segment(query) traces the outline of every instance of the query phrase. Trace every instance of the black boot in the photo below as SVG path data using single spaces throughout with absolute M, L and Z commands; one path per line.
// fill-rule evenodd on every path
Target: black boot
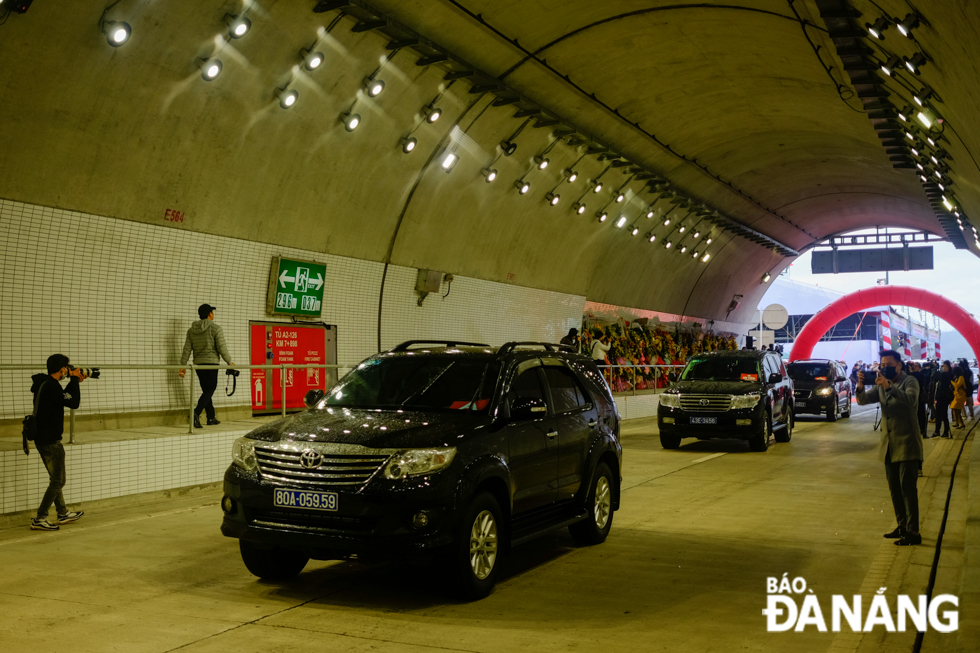
M 891 532 L 884 534 L 883 538 L 892 539 L 899 539 L 905 536 L 905 531 L 903 527 L 900 526 Z
M 195 429 L 196 428 L 203 428 L 198 415 L 194 415 L 193 424 Z
M 207 420 L 207 425 L 216 425 L 220 424 L 220 421 L 215 418 L 217 417 L 208 417 Z

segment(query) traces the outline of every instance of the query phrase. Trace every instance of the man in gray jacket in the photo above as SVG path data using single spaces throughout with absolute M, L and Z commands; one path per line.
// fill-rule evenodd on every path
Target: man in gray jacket
M 221 357 L 230 365 L 234 365 L 228 352 L 222 328 L 214 322 L 215 307 L 204 303 L 198 310 L 200 319 L 194 322 L 187 332 L 180 365 L 186 364 L 192 352 L 194 356 L 194 364 L 218 364 Z M 201 385 L 202 393 L 194 412 L 194 427 L 202 428 L 199 417 L 202 410 L 207 412 L 207 425 L 216 425 L 220 423 L 216 418 L 212 397 L 218 383 L 218 369 L 198 369 L 196 372 Z M 186 369 L 181 369 L 178 374 L 182 379 L 185 375 Z
M 878 452 L 879 460 L 883 461 L 898 527 L 883 537 L 897 540 L 895 545 L 904 546 L 920 544 L 918 500 L 916 482 L 923 455 L 923 446 L 917 419 L 918 396 L 920 391 L 917 379 L 902 371 L 901 354 L 892 350 L 881 351 L 881 361 L 874 387 L 864 390 L 865 372 L 859 372 L 856 392 L 858 405 L 880 403 L 882 412 L 881 436 Z

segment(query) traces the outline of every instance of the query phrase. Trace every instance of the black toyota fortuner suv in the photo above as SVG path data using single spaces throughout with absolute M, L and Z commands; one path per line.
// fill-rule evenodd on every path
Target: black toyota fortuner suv
M 672 383 L 659 398 L 658 424 L 662 446 L 667 449 L 678 448 L 683 437 L 695 437 L 700 439 L 729 438 L 747 440 L 752 451 L 766 451 L 773 436 L 777 442 L 788 442 L 791 438 L 794 420 L 793 384 L 777 352 L 743 350 L 710 352 L 692 357 L 676 382 Z
M 411 341 L 363 361 L 326 394 L 311 392 L 308 411 L 264 425 L 234 442 L 233 463 L 225 474 L 222 534 L 239 539 L 243 562 L 255 576 L 282 581 L 298 574 L 310 559 L 403 558 L 437 559 L 453 571 L 461 594 L 470 600 L 488 596 L 495 582 L 500 556 L 515 545 L 564 526 L 580 544 L 603 543 L 619 506 L 621 455 L 618 413 L 607 385 L 590 358 L 545 343 L 509 343 L 497 349 L 472 343 Z

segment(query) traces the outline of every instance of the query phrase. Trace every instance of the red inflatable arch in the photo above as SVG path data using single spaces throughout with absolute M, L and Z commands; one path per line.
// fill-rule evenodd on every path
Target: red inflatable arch
M 791 352 L 790 361 L 810 358 L 815 345 L 836 323 L 853 314 L 877 306 L 895 305 L 912 307 L 929 312 L 942 318 L 964 337 L 973 349 L 976 358 L 980 358 L 980 325 L 974 317 L 959 305 L 938 294 L 921 289 L 904 286 L 876 286 L 852 293 L 835 301 L 817 313 L 808 321 L 795 340 Z

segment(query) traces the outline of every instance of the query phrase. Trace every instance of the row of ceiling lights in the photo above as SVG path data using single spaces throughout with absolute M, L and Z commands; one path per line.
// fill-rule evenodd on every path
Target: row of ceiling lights
M 955 198 L 949 189 L 953 182 L 947 175 L 952 170 L 946 161 L 953 159 L 944 148 L 939 147 L 938 142 L 946 139 L 939 127 L 946 122 L 934 105 L 939 99 L 932 89 L 927 86 L 912 94 L 912 101 L 907 103 L 900 109 L 896 107 L 898 117 L 905 125 L 903 129 L 920 181 L 924 184 L 935 184 L 943 194 L 941 198 L 944 208 L 954 215 L 961 231 L 966 232 L 963 218 Z M 912 31 L 920 25 L 920 16 L 910 12 L 904 19 L 880 17 L 872 23 L 864 23 L 868 33 L 877 40 L 884 40 L 886 31 L 893 23 L 902 36 L 915 42 Z M 882 70 L 887 76 L 897 79 L 897 67 L 903 63 L 910 73 L 918 76 L 928 60 L 922 52 L 917 52 L 911 57 L 900 57 L 891 54 L 886 62 L 879 62 Z M 970 224 L 977 247 L 980 248 L 980 236 L 976 227 Z M 932 149 L 926 149 L 925 143 Z
M 695 241 L 699 240 L 703 231 L 708 234 L 700 249 L 692 242 L 693 257 L 706 264 L 712 257 L 706 249 L 716 238 L 709 233 L 714 227 L 709 223 L 701 227 L 709 214 L 703 206 L 699 211 L 689 210 L 663 240 L 664 247 L 686 255 L 690 247 L 684 241 L 688 235 Z M 132 27 L 124 21 L 106 20 L 103 14 L 101 27 L 109 46 L 120 47 L 128 43 L 132 35 Z M 655 216 L 654 205 L 663 198 L 681 210 L 690 207 L 689 201 L 668 190 L 666 182 L 658 180 L 650 185 L 658 196 L 646 206 L 646 217 L 651 219 Z M 230 39 L 241 39 L 251 31 L 252 23 L 244 12 L 238 15 L 226 14 L 225 19 Z M 214 56 L 199 59 L 197 63 L 203 79 L 210 82 L 220 76 L 223 70 L 223 62 Z M 303 67 L 308 73 L 320 68 L 324 61 L 324 54 L 317 50 L 315 43 L 299 52 Z M 579 174 L 571 167 L 563 170 L 562 178 L 558 185 L 544 195 L 550 206 L 557 206 L 562 198 L 557 189 L 563 183 L 574 183 Z M 584 198 L 590 191 L 596 195 L 605 188 L 601 178 L 609 168 L 593 180 L 571 208 L 579 216 L 587 210 Z M 380 69 L 362 80 L 362 89 L 369 98 L 376 98 L 384 92 L 385 82 L 376 76 Z M 282 109 L 293 108 L 299 99 L 299 93 L 288 84 L 276 90 L 276 96 Z M 621 203 L 625 200 L 630 177 L 614 194 L 612 200 L 595 213 L 599 223 L 604 223 L 609 216 L 607 209 L 613 203 Z M 421 109 L 425 123 L 435 123 L 444 113 L 436 104 L 442 93 Z M 353 132 L 361 123 L 361 117 L 352 108 L 339 116 L 347 132 Z M 455 147 L 451 147 L 441 156 L 440 165 L 447 172 L 452 171 L 459 159 Z M 561 139 L 559 138 L 542 153 L 533 157 L 533 169 L 544 170 L 551 164 L 547 154 Z M 399 141 L 403 153 L 412 153 L 419 142 L 409 133 Z M 510 157 L 516 150 L 515 135 L 499 144 L 500 154 Z M 527 194 L 532 186 L 524 174 L 514 183 L 519 195 Z M 499 172 L 490 163 L 480 171 L 487 183 L 495 181 Z M 622 212 L 614 223 L 616 228 L 622 229 L 630 219 Z M 694 215 L 695 228 L 687 234 L 688 229 L 682 220 L 690 215 Z M 665 217 L 654 229 L 660 226 L 669 227 L 672 222 L 669 208 Z M 627 231 L 633 236 L 639 235 L 640 229 L 635 221 Z M 652 229 L 643 237 L 652 243 L 657 241 L 657 236 Z M 676 248 L 671 237 L 680 236 Z M 390 61 L 395 53 L 391 53 L 384 62 Z

